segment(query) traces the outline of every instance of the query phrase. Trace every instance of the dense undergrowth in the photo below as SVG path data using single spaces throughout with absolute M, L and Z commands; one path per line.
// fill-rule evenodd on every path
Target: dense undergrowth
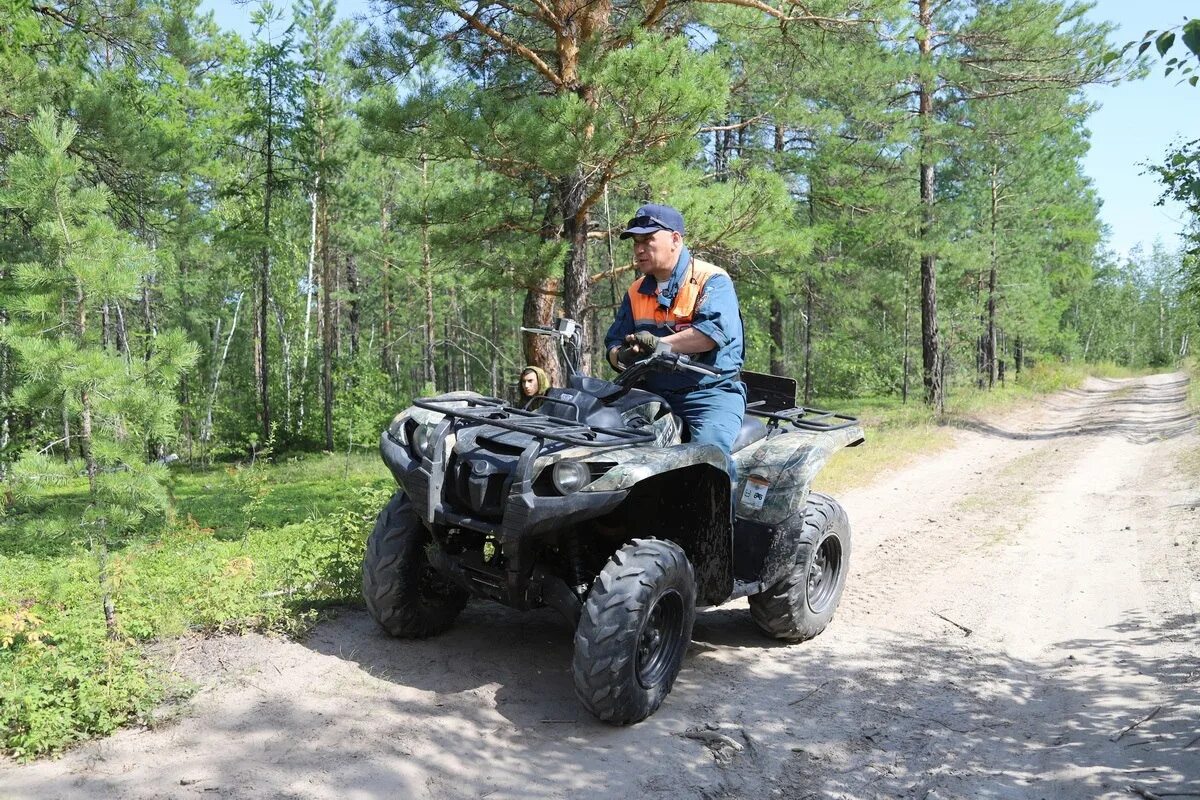
M 109 555 L 118 636 L 106 637 L 95 555 L 69 525 L 86 501 L 86 484 L 63 487 L 33 503 L 9 506 L 0 531 L 0 750 L 21 760 L 55 752 L 82 738 L 106 734 L 123 725 L 147 719 L 148 712 L 165 697 L 187 689 L 173 684 L 148 654 L 146 644 L 188 632 L 264 630 L 295 634 L 303 631 L 326 605 L 358 602 L 361 553 L 374 516 L 392 490 L 391 478 L 374 454 L 315 456 L 247 467 L 173 468 L 170 484 L 174 513 L 162 530 L 127 539 Z M 1001 412 L 1039 394 L 1079 384 L 1087 373 L 1118 377 L 1130 374 L 1111 367 L 1045 365 L 990 391 L 958 390 L 943 420 L 915 401 L 901 406 L 894 397 L 828 401 L 825 405 L 860 416 L 869 434 L 866 446 L 838 454 L 820 478 L 819 489 L 836 492 L 868 482 L 882 472 L 951 442 L 949 422 L 976 414 Z
M 95 558 L 83 540 L 70 536 L 68 520 L 77 519 L 87 496 L 86 483 L 64 489 L 40 503 L 9 508 L 0 537 L 0 748 L 20 759 L 53 752 L 82 737 L 105 734 L 128 722 L 140 720 L 165 694 L 186 688 L 170 685 L 145 653 L 144 644 L 190 631 L 270 630 L 293 633 L 303 630 L 323 605 L 357 599 L 363 543 L 375 514 L 390 493 L 389 477 L 374 454 L 289 460 L 277 465 L 235 466 L 198 470 L 177 467 L 171 478 L 176 518 L 154 535 L 131 538 L 110 553 L 108 561 L 119 636 L 106 636 Z

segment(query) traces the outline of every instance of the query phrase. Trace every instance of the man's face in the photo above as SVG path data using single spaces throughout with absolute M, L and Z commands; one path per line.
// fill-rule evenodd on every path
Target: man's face
M 533 372 L 526 372 L 521 379 L 521 390 L 523 395 L 527 397 L 532 397 L 538 393 L 538 376 Z
M 658 278 L 667 277 L 674 268 L 679 256 L 682 243 L 681 235 L 675 231 L 660 230 L 647 234 L 636 234 L 632 236 L 634 260 L 636 269 L 643 274 L 653 274 Z

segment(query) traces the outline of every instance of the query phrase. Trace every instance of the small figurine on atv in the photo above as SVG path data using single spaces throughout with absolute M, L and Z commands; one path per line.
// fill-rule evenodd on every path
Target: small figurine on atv
M 517 409 L 501 400 L 466 391 L 422 399 L 396 417 L 381 437 L 381 455 L 401 488 L 379 515 L 363 560 L 364 596 L 369 613 L 390 635 L 423 638 L 447 630 L 470 597 L 490 599 L 521 610 L 550 606 L 575 626 L 573 672 L 578 698 L 599 719 L 616 724 L 636 723 L 654 713 L 671 689 L 691 637 L 696 608 L 748 596 L 752 620 L 769 636 L 798 642 L 817 636 L 831 620 L 845 585 L 851 544 L 848 518 L 834 499 L 809 491 L 813 477 L 835 450 L 863 442 L 863 432 L 851 416 L 796 407 L 794 380 L 743 372 L 749 395 L 746 419 L 733 448 L 739 482 L 731 487 L 726 455 L 715 445 L 687 443 L 685 430 L 663 399 L 637 386 L 652 370 L 712 370 L 663 348 L 608 381 L 574 373 L 565 388 L 549 388 L 536 411 Z M 533 329 L 579 351 L 578 326 L 561 319 L 554 329 Z

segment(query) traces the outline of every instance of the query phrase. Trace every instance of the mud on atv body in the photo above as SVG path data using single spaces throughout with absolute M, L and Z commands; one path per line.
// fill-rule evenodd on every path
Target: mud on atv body
M 381 455 L 401 488 L 379 520 L 364 562 L 364 595 L 372 615 L 395 636 L 426 636 L 448 626 L 468 596 L 490 599 L 518 609 L 553 606 L 576 627 L 576 689 L 585 705 L 606 722 L 633 723 L 651 714 L 669 691 L 690 635 L 695 609 L 750 595 L 754 621 L 769 635 L 796 640 L 815 636 L 829 621 L 841 593 L 849 550 L 849 529 L 832 499 L 808 496 L 812 478 L 834 451 L 862 442 L 863 433 L 852 417 L 794 407 L 794 380 L 746 374 L 750 395 L 747 417 L 734 449 L 739 483 L 731 487 L 725 455 L 717 446 L 682 442 L 680 424 L 663 401 L 647 391 L 586 376 L 573 376 L 568 387 L 549 390 L 536 412 L 515 408 L 496 398 L 463 392 L 419 400 L 397 417 L 381 437 Z M 813 528 L 815 506 L 843 529 Z M 614 605 L 626 609 L 623 623 L 605 616 Z M 646 597 L 637 596 L 650 583 L 657 587 Z M 824 607 L 809 601 L 823 591 Z

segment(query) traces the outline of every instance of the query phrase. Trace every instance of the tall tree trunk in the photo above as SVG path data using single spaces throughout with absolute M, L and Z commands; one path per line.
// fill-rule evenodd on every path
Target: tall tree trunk
M 986 374 L 986 344 L 987 318 L 984 297 L 985 273 L 981 271 L 975 275 L 975 305 L 978 312 L 978 328 L 975 340 L 976 375 L 977 388 L 982 389 L 987 387 Z
M 922 332 L 922 355 L 924 396 L 925 402 L 940 412 L 944 410 L 943 364 L 939 338 L 937 311 L 936 260 L 933 250 L 934 196 L 935 178 L 932 149 L 933 97 L 935 87 L 930 85 L 928 77 L 922 76 L 919 80 L 919 129 L 921 218 L 919 236 L 920 243 Z M 918 0 L 918 23 L 923 34 L 918 41 L 922 67 L 931 62 L 933 28 L 930 0 Z
M 773 291 L 770 300 L 770 371 L 772 375 L 782 376 L 786 374 L 784 337 L 783 303 L 777 291 Z
M 907 404 L 909 392 L 909 382 L 911 365 L 910 342 L 910 318 L 911 314 L 910 293 L 910 276 L 911 264 L 907 264 L 905 269 L 904 280 L 904 320 L 902 344 L 903 349 L 902 364 L 902 403 Z
M 306 410 L 308 379 L 308 370 L 311 336 L 311 323 L 314 293 L 314 274 L 317 246 L 318 206 L 316 189 L 309 195 L 311 204 L 310 225 L 310 246 L 307 264 L 304 334 L 300 380 L 299 403 L 296 435 L 302 434 Z M 315 177 L 315 184 L 319 188 L 320 176 Z
M 129 357 L 129 349 L 127 329 L 123 313 L 122 307 L 119 301 L 114 301 L 114 307 L 116 311 L 117 325 L 117 344 L 118 352 L 125 356 L 127 361 Z
M 988 389 L 996 385 L 997 376 L 996 353 L 997 334 L 996 329 L 996 277 L 1000 264 L 1000 241 L 996 232 L 1000 219 L 1000 171 L 993 165 L 991 171 L 991 235 L 988 270 L 988 323 L 984 332 L 983 356 L 985 377 L 988 381 Z
M 206 445 L 211 438 L 213 409 L 218 388 L 220 375 L 226 362 L 233 337 L 236 331 L 239 313 L 244 293 L 239 292 L 233 315 L 230 329 L 219 360 L 214 371 L 211 389 L 206 407 L 205 416 L 201 424 L 200 436 L 202 443 Z M 220 320 L 218 320 L 214 337 L 214 350 L 220 331 Z
M 356 260 L 352 254 L 347 253 L 345 257 L 347 286 L 347 290 L 349 294 L 349 318 L 350 355 L 353 359 L 358 354 L 360 333 L 360 315 L 359 282 Z
M 272 300 L 271 304 L 274 314 L 281 346 L 281 370 L 284 386 L 284 406 L 283 408 L 285 437 L 292 429 L 293 374 L 291 344 L 283 309 L 280 304 Z
M 380 204 L 380 244 L 382 255 L 380 278 L 383 316 L 382 325 L 381 360 L 382 368 L 393 383 L 395 378 L 395 369 L 392 338 L 393 334 L 392 319 L 394 312 L 394 303 L 392 285 L 392 269 L 390 227 L 392 190 L 394 183 L 392 174 L 389 169 Z
M 334 446 L 333 435 L 333 415 L 334 391 L 332 371 L 335 343 L 335 328 L 336 322 L 333 306 L 333 287 L 334 279 L 329 240 L 328 200 L 325 191 L 318 191 L 319 212 L 318 223 L 318 236 L 321 267 L 322 307 L 322 397 L 324 446 L 327 451 L 332 451 Z
M 496 351 L 489 360 L 489 371 L 491 396 L 499 398 L 500 386 L 500 380 L 499 373 L 501 352 L 499 348 L 502 341 L 498 323 L 498 312 L 496 299 L 494 293 L 490 300 L 490 342 Z
M 270 275 L 270 249 L 272 193 L 274 188 L 273 159 L 273 113 L 274 91 L 273 77 L 268 71 L 267 84 L 267 102 L 265 156 L 265 172 L 263 214 L 263 242 L 260 253 L 260 270 L 258 290 L 256 324 L 256 378 L 259 392 L 262 430 L 262 445 L 266 445 L 271 437 L 271 419 L 269 393 L 269 364 L 267 340 Z
M 149 360 L 152 350 L 152 342 L 158 333 L 157 325 L 153 311 L 152 299 L 153 275 L 148 275 L 143 279 L 142 288 L 142 298 L 143 313 L 149 335 L 146 345 L 145 360 Z
M 106 628 L 106 634 L 109 639 L 116 639 L 118 635 L 115 607 L 112 600 L 112 590 L 107 568 L 107 521 L 102 518 L 95 521 L 96 536 L 89 536 L 97 558 L 99 583 L 102 597 L 102 605 Z M 98 466 L 92 446 L 93 430 L 93 406 L 89 390 L 85 387 L 80 390 L 80 444 L 89 485 L 89 502 L 93 507 L 97 502 L 97 484 Z M 77 320 L 77 340 L 83 344 L 87 330 L 87 298 L 82 281 L 76 279 Z
M 988 278 L 987 313 L 987 324 L 985 346 L 985 358 L 987 374 L 988 388 L 991 389 L 997 381 L 997 330 L 996 325 L 998 254 L 998 241 L 997 234 L 999 199 L 998 169 L 993 166 L 992 173 L 991 188 L 990 255 L 990 264 Z
M 586 331 L 590 287 L 587 245 L 587 210 L 584 205 L 586 184 L 581 171 L 577 172 L 561 186 L 561 198 L 563 237 L 569 244 L 563 279 L 563 315 L 578 322 Z M 589 348 L 584 347 L 580 353 L 574 354 L 578 367 L 585 374 L 591 374 L 591 356 Z M 564 376 L 570 371 L 566 362 L 561 365 Z
M 434 312 L 433 274 L 430 241 L 430 219 L 427 199 L 428 185 L 428 156 L 422 151 L 421 158 L 422 201 L 422 218 L 420 230 L 421 252 L 421 270 L 424 293 L 424 330 L 425 338 L 423 352 L 423 381 L 430 391 L 436 392 L 436 383 L 434 359 L 434 351 L 436 336 L 436 323 Z
M 453 360 L 450 348 L 451 348 L 450 316 L 448 312 L 443 318 L 443 325 L 441 370 L 442 374 L 441 383 L 443 391 L 451 392 L 455 390 L 453 375 Z
M 553 323 L 555 304 L 554 286 L 552 282 L 546 285 L 550 288 L 534 287 L 527 290 L 522 310 L 522 327 L 550 327 Z M 547 371 L 552 385 L 563 386 L 562 376 L 558 369 L 559 364 L 551 337 L 531 334 L 523 334 L 523 352 L 525 364 L 541 366 Z
M 811 274 L 806 277 L 805 302 L 804 355 L 804 377 L 803 400 L 804 405 L 808 405 L 812 402 L 813 388 L 812 339 L 815 285 Z
M 784 376 L 786 370 L 785 359 L 785 344 L 783 310 L 783 302 L 778 289 L 772 289 L 770 304 L 770 372 L 774 375 Z M 783 126 L 777 124 L 774 129 L 774 144 L 773 148 L 776 156 L 775 168 L 782 173 L 782 155 L 785 149 L 785 136 Z M 810 195 L 810 214 L 812 206 L 812 199 Z

